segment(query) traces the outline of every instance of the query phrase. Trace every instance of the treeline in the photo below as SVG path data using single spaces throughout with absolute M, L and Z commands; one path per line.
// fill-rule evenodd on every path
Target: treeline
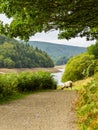
M 29 44 L 36 48 L 37 47 L 43 51 L 45 51 L 51 58 L 54 62 L 55 65 L 61 65 L 66 64 L 66 63 L 69 59 L 70 58 L 78 54 L 80 54 L 86 51 L 86 48 L 85 47 L 81 47 L 75 46 L 65 45 L 53 43 L 46 42 L 36 41 L 30 41 Z
M 56 61 L 56 65 L 63 65 L 67 63 L 67 61 L 72 57 L 69 58 L 65 56 L 61 57 L 58 57 Z
M 47 54 L 46 52 L 42 51 L 37 48 L 34 48 L 29 45 L 30 44 L 23 43 L 19 43 L 14 40 L 11 40 L 5 37 L 1 36 L 0 37 L 0 68 L 4 68 L 2 67 L 9 68 L 25 68 L 40 67 L 53 67 L 54 65 L 53 61 L 51 59 Z

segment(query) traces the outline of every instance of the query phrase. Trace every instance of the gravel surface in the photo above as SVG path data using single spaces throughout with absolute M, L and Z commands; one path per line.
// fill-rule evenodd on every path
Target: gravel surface
M 42 92 L 30 95 L 30 96 L 25 97 L 25 98 L 20 100 L 14 101 L 10 103 L 2 105 L 0 105 L 0 130 L 78 130 L 77 125 L 77 120 L 75 114 L 74 107 L 73 103 L 77 100 L 78 96 L 77 92 L 75 91 L 55 91 L 51 92 Z

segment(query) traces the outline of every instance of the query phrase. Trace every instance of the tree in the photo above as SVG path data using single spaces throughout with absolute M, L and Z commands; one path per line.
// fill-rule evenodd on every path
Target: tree
M 95 64 L 96 61 L 95 60 L 94 55 L 90 55 L 85 53 L 81 54 L 80 54 L 70 59 L 67 63 L 65 69 L 65 71 L 62 77 L 62 81 L 64 82 L 70 80 L 74 81 L 79 80 L 92 75 L 94 74 L 94 70 L 96 65 Z
M 15 62 L 10 59 L 12 58 L 9 57 L 5 59 L 4 60 L 4 67 L 9 68 L 14 68 L 15 66 Z
M 1 21 L 0 24 L 0 33 L 8 35 L 12 37 L 15 37 L 20 36 L 18 37 L 25 40 L 29 39 L 29 36 L 31 36 L 38 32 L 47 31 L 52 30 L 50 29 L 55 29 L 60 31 L 59 38 L 64 38 L 69 39 L 72 37 L 81 36 L 81 37 L 85 36 L 88 38 L 86 39 L 91 39 L 98 38 L 98 0 L 49 0 L 43 0 L 45 1 L 39 0 L 20 0 L 22 1 L 16 0 L 0 0 L 0 13 L 2 13 L 6 14 L 7 17 L 10 18 L 12 17 L 13 19 L 10 25 L 6 24 L 4 25 Z
M 98 58 L 98 40 L 95 45 L 91 45 L 91 46 L 87 48 L 87 50 L 90 55 L 94 55 L 97 60 Z
M 56 65 L 62 65 L 66 64 L 69 58 L 65 56 L 61 56 L 63 57 L 59 57 L 56 62 Z

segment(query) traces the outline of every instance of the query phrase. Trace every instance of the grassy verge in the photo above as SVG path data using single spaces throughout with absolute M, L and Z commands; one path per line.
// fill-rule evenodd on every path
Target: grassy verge
M 85 87 L 92 79 L 92 77 L 88 77 L 90 78 L 86 78 L 82 80 L 79 80 L 73 83 L 73 90 L 80 90 L 84 89 L 84 85 Z
M 81 90 L 79 90 L 80 97 L 77 105 L 77 113 L 78 117 L 79 129 L 82 130 L 98 130 L 98 74 L 97 74 L 90 80 L 88 80 L 90 81 L 86 83 Z M 83 82 L 80 83 L 83 84 Z
M 11 96 L 2 98 L 0 101 L 0 104 L 3 104 L 8 103 L 12 101 L 24 98 L 31 93 L 25 93 L 27 92 L 23 93 L 17 93 Z
M 17 93 L 9 97 L 4 97 L 4 98 L 0 100 L 0 104 L 2 105 L 3 104 L 9 103 L 13 101 L 19 100 L 20 99 L 24 99 L 26 97 L 31 95 L 32 94 L 36 94 L 42 92 L 40 93 L 45 92 L 51 92 L 55 91 L 50 89 L 48 90 L 38 90 L 31 92 L 29 92 Z
M 86 85 L 91 81 L 92 77 L 88 77 L 90 78 L 86 78 L 82 80 L 79 80 L 75 82 L 73 82 L 73 85 L 72 89 L 70 88 L 64 88 L 64 90 L 81 90 L 84 89 L 85 84 Z M 61 88 L 63 87 L 59 85 L 57 88 L 59 90 L 63 89 Z

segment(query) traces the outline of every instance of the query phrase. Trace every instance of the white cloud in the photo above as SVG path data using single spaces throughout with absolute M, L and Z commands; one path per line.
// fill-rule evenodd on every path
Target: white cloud
M 0 14 L 0 20 L 3 21 L 4 24 L 8 24 L 6 23 L 10 24 L 12 20 L 12 18 L 10 18 L 10 19 L 5 16 L 5 14 Z

